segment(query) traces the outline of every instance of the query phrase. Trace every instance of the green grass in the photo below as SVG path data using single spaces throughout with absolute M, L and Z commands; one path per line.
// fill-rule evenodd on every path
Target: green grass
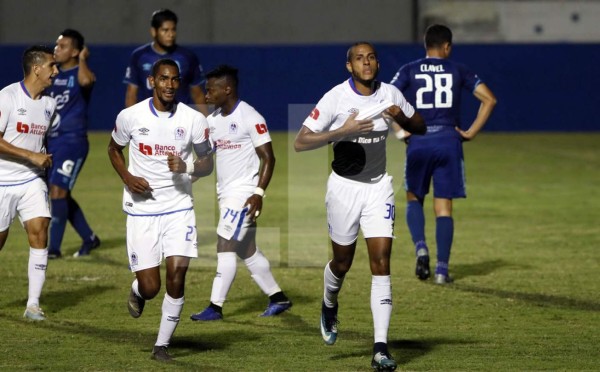
M 27 267 L 28 251 L 25 234 L 18 222 L 12 225 L 8 242 L 0 254 L 0 370 L 52 370 L 103 371 L 130 370 L 267 371 L 368 370 L 371 356 L 372 322 L 369 305 L 370 277 L 363 240 L 340 296 L 340 335 L 336 346 L 325 347 L 317 327 L 322 293 L 322 268 L 330 255 L 323 202 L 330 154 L 326 149 L 297 154 L 288 147 L 295 134 L 279 133 L 273 134 L 277 160 L 276 174 L 267 192 L 258 240 L 270 260 L 277 280 L 294 302 L 293 310 L 278 317 L 265 319 L 257 317 L 268 303 L 241 263 L 224 310 L 225 321 L 206 324 L 192 323 L 187 316 L 204 308 L 208 302 L 215 265 L 215 226 L 216 206 L 213 177 L 197 182 L 194 187 L 201 255 L 188 273 L 185 308 L 170 349 L 177 362 L 166 367 L 148 359 L 158 330 L 162 295 L 148 303 L 141 319 L 131 319 L 125 304 L 133 274 L 128 271 L 125 249 L 125 217 L 120 208 L 122 187 L 106 156 L 109 133 L 91 133 L 91 152 L 74 192 L 89 221 L 102 240 L 102 246 L 88 258 L 50 261 L 41 302 L 49 320 L 33 324 L 21 318 L 27 297 Z M 450 270 L 457 281 L 449 288 L 415 280 L 413 252 L 405 223 L 401 171 L 404 161 L 404 144 L 389 142 L 388 167 L 397 187 L 397 216 L 392 269 L 394 307 L 389 336 L 390 349 L 403 370 L 473 371 L 550 370 L 597 370 L 600 357 L 600 252 L 600 134 L 482 134 L 474 142 L 465 144 L 469 199 L 455 201 L 455 237 Z M 68 226 L 62 252 L 70 256 L 81 244 L 73 230 Z M 433 246 L 435 228 L 430 198 L 426 202 L 428 239 Z

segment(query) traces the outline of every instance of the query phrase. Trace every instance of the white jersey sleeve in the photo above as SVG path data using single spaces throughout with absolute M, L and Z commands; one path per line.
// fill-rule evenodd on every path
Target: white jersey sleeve
M 394 104 L 398 106 L 403 112 L 406 117 L 410 118 L 414 115 L 415 111 L 414 107 L 408 102 L 400 90 L 391 84 L 390 87 L 392 93 L 393 99 Z
M 112 137 L 117 144 L 121 146 L 127 146 L 130 140 L 130 127 L 127 113 L 129 112 L 123 109 L 118 115 L 116 119 L 115 127 L 112 134 Z
M 247 116 L 244 120 L 250 135 L 252 143 L 255 148 L 260 146 L 266 143 L 271 142 L 271 140 L 266 121 L 263 116 L 254 110 L 247 110 L 248 112 Z
M 192 128 L 192 141 L 197 156 L 203 156 L 209 154 L 212 150 L 212 144 L 210 143 L 209 132 L 209 125 L 207 120 L 205 116 L 199 113 L 197 114 L 193 121 Z
M 315 133 L 330 130 L 331 125 L 335 120 L 337 108 L 337 103 L 339 99 L 335 88 L 324 95 L 302 124 Z
M 5 90 L 1 90 L 0 93 L 0 132 L 5 133 L 7 128 L 9 117 L 9 113 L 13 112 L 13 105 L 14 105 L 13 101 Z

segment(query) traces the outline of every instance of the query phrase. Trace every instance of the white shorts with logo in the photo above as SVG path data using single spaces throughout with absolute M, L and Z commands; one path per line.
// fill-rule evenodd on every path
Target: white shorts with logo
M 247 214 L 248 208 L 244 205 L 247 199 L 230 198 L 232 197 L 223 199 L 219 203 L 220 213 L 220 217 L 217 229 L 217 234 L 221 237 L 227 240 L 231 240 L 242 241 L 252 223 L 251 219 Z
M 395 214 L 394 194 L 392 183 L 393 178 L 386 173 L 377 183 L 364 183 L 347 179 L 332 172 L 328 180 L 326 198 L 327 217 L 329 228 L 329 234 L 332 241 L 341 245 L 350 245 L 357 239 L 359 226 L 365 238 L 380 237 L 394 237 L 393 233 Z
M 0 231 L 6 231 L 18 213 L 21 222 L 38 217 L 51 217 L 48 196 L 48 191 L 46 183 L 40 178 L 36 178 L 31 181 L 23 184 L 12 186 L 0 186 Z
M 177 256 L 198 258 L 196 221 L 194 211 L 191 209 L 168 214 L 144 216 L 127 215 L 127 249 L 131 271 L 135 272 L 161 265 L 162 257 Z

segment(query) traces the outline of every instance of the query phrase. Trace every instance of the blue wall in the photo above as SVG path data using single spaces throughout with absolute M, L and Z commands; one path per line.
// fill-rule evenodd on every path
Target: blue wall
M 455 45 L 452 58 L 467 63 L 488 85 L 498 98 L 498 105 L 485 129 L 489 131 L 598 131 L 600 121 L 595 115 L 595 109 L 600 109 L 600 93 L 596 90 L 600 83 L 600 44 L 541 44 L 487 45 Z M 192 48 L 199 56 L 206 71 L 222 63 L 232 64 L 240 69 L 241 96 L 263 114 L 272 130 L 297 129 L 303 120 L 297 118 L 288 124 L 288 104 L 314 104 L 327 90 L 348 77 L 345 67 L 346 45 L 320 45 L 316 46 L 197 46 Z M 90 109 L 90 128 L 95 131 L 112 129 L 116 115 L 123 107 L 125 88 L 122 79 L 133 46 L 92 46 L 90 65 L 98 77 Z M 423 56 L 421 45 L 377 45 L 381 68 L 379 78 L 388 83 L 400 65 Z M 19 61 L 25 46 L 1 46 L 0 51 L 0 88 L 23 78 Z M 477 101 L 473 98 L 464 100 L 463 125 L 469 125 L 477 110 Z

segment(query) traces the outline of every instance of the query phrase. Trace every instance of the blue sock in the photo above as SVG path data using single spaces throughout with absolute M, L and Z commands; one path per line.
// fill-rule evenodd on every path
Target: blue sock
M 427 247 L 425 243 L 425 219 L 424 215 L 423 206 L 421 202 L 417 201 L 409 201 L 407 204 L 406 213 L 406 217 L 407 223 L 413 242 L 415 245 L 415 251 L 418 256 L 420 250 L 424 249 L 426 253 L 424 254 L 428 254 Z
M 94 234 L 87 222 L 81 209 L 78 204 L 74 199 L 69 197 L 68 200 L 68 219 L 71 224 L 83 241 L 86 242 L 92 241 L 94 238 Z
M 436 274 L 448 275 L 448 267 L 454 231 L 453 218 L 451 217 L 436 217 L 436 232 L 437 254 Z
M 63 238 L 68 217 L 68 204 L 67 199 L 51 199 L 51 216 L 52 216 L 50 228 L 50 233 L 49 246 L 48 248 L 49 252 L 61 252 L 61 245 Z

